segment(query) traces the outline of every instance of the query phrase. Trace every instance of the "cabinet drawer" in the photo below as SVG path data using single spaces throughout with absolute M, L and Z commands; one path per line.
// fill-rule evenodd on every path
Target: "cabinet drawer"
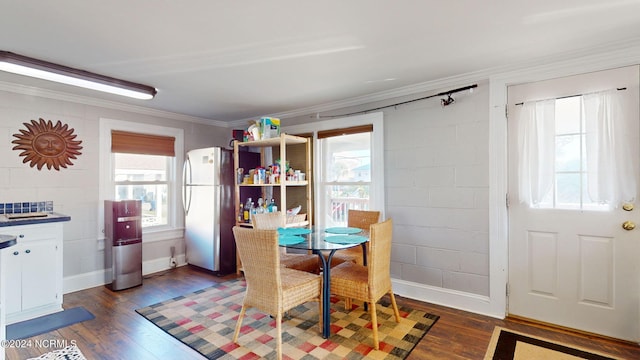
M 42 240 L 54 238 L 61 236 L 61 226 L 54 224 L 44 224 L 40 225 L 34 225 L 16 226 L 4 227 L 0 229 L 0 233 L 9 235 L 16 236 L 18 243 L 26 241 L 38 240 Z

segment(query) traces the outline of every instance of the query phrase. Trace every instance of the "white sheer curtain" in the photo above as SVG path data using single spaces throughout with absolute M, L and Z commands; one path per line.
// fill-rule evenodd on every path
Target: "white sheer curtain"
M 636 166 L 631 155 L 631 148 L 628 127 L 628 116 L 621 105 L 621 96 L 619 90 L 611 90 L 582 96 L 582 110 L 585 122 L 588 189 L 589 195 L 593 201 L 617 207 L 623 202 L 632 202 L 636 197 Z
M 519 160 L 518 164 L 519 186 L 519 200 L 535 208 L 553 188 L 554 176 L 555 146 L 555 100 L 548 100 L 529 102 L 525 102 L 521 108 L 520 121 L 518 125 L 518 140 Z

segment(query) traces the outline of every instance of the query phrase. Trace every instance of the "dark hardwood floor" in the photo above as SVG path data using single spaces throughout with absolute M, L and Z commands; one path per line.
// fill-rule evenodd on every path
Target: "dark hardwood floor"
M 64 295 L 64 308 L 83 306 L 95 315 L 96 319 L 77 324 L 32 338 L 32 343 L 60 345 L 76 343 L 88 359 L 144 360 L 149 359 L 203 359 L 199 354 L 168 335 L 138 314 L 133 310 L 210 286 L 214 282 L 221 282 L 237 276 L 217 277 L 186 266 L 146 277 L 142 286 L 117 292 L 113 292 L 102 286 Z M 640 346 L 552 328 L 510 319 L 502 320 L 417 301 L 397 296 L 399 304 L 421 309 L 441 317 L 407 359 L 482 359 L 495 326 L 500 326 L 606 353 L 624 359 L 640 359 Z M 15 360 L 35 357 L 59 347 L 6 348 L 6 359 Z

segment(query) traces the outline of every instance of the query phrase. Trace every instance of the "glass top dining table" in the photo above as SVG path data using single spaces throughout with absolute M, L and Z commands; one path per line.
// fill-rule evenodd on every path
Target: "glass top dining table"
M 323 338 L 328 338 L 330 335 L 330 264 L 336 251 L 347 249 L 357 246 L 361 246 L 363 251 L 363 261 L 366 266 L 366 244 L 369 240 L 369 234 L 361 229 L 345 227 L 333 227 L 331 228 L 284 228 L 278 229 L 280 246 L 289 249 L 306 250 L 318 255 L 322 264 L 323 288 L 322 298 L 323 320 Z

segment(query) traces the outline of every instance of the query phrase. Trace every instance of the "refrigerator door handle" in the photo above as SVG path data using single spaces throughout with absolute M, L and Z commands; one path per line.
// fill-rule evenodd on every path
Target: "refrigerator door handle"
M 188 153 L 186 157 L 185 161 L 183 165 L 183 182 L 186 186 L 186 184 L 191 184 L 193 179 L 191 160 L 191 159 Z
M 185 216 L 189 214 L 189 212 L 191 205 L 192 191 L 192 187 L 190 186 L 185 186 L 183 192 L 183 205 L 185 213 Z
M 191 183 L 192 176 L 191 171 L 192 171 L 190 159 L 188 155 L 183 166 L 183 194 L 182 192 L 183 207 L 185 211 L 185 215 L 188 215 L 191 204 L 191 186 L 186 185 Z

